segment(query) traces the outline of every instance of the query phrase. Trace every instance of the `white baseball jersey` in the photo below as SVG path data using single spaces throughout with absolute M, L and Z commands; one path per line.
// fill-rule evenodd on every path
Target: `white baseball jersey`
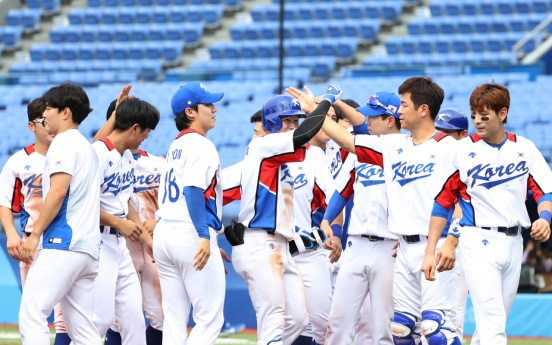
M 394 233 L 402 235 L 428 235 L 429 223 L 434 201 L 432 196 L 426 188 L 426 184 L 438 165 L 452 149 L 457 141 L 443 133 L 438 131 L 430 140 L 418 145 L 413 144 L 412 135 L 394 134 L 377 136 L 367 135 L 355 135 L 355 142 L 357 158 L 360 163 L 374 164 L 384 168 L 385 173 L 385 184 L 388 202 L 389 216 L 388 220 L 389 230 Z
M 300 162 L 305 160 L 306 148 L 302 147 L 295 150 L 293 143 L 293 130 L 285 133 L 276 133 L 257 138 L 250 143 L 244 160 L 241 180 L 242 192 L 242 199 L 240 205 L 239 222 L 250 228 L 263 229 L 270 233 L 278 233 L 289 240 L 293 238 L 294 229 L 293 200 L 293 178 L 287 163 Z
M 92 146 L 82 134 L 76 129 L 72 129 L 55 136 L 49 148 L 44 165 L 43 180 L 43 195 L 45 201 L 50 187 L 50 175 L 57 173 L 65 173 L 72 176 L 67 194 L 57 215 L 44 232 L 42 247 L 48 249 L 68 250 L 87 253 L 97 259 L 99 258 L 100 234 L 98 229 L 100 212 L 100 192 L 99 187 L 101 183 L 98 158 Z
M 218 232 L 223 231 L 221 219 L 222 213 L 222 198 L 221 169 L 219 156 L 213 143 L 198 132 L 192 129 L 187 129 L 180 132 L 169 148 L 166 158 L 166 167 L 161 177 L 158 204 L 159 208 L 155 215 L 164 220 L 175 221 L 186 223 L 193 228 L 194 226 L 183 193 L 183 189 L 188 186 L 201 188 L 205 193 L 207 225 Z
M 341 149 L 341 147 L 331 139 L 327 143 L 325 152 L 328 166 L 329 166 L 330 172 L 334 179 L 337 177 L 342 168 L 344 162 L 349 152 L 345 150 Z
M 122 155 L 117 151 L 108 137 L 98 141 L 93 144 L 99 159 L 100 175 L 102 179 L 101 188 L 100 206 L 103 211 L 120 218 L 126 218 L 128 211 L 128 203 L 133 192 L 134 177 L 135 171 L 135 161 L 130 150 L 125 150 Z
M 11 156 L 3 168 L 0 177 L 0 205 L 9 208 L 15 213 L 21 213 L 20 224 L 22 230 L 27 233 L 32 232 L 35 223 L 38 217 L 43 204 L 42 197 L 42 174 L 46 157 L 35 151 L 33 143 Z
M 345 199 L 349 200 L 354 196 L 354 206 L 351 213 L 351 219 L 348 230 L 349 235 L 370 235 L 393 239 L 399 238 L 388 230 L 388 215 L 387 198 L 385 188 L 385 175 L 382 167 L 373 164 L 359 163 L 356 154 L 350 154 L 345 162 L 341 171 L 336 180 L 336 189 Z
M 161 178 L 161 171 L 164 171 L 165 160 L 155 155 L 149 155 L 146 151 L 140 150 L 135 164 L 133 193 L 130 199 L 132 207 L 138 212 L 139 218 L 143 221 L 149 220 L 155 218 L 155 213 L 157 209 L 158 191 Z
M 326 163 L 326 153 L 320 148 L 308 144 L 305 161 L 298 163 L 293 163 L 289 164 L 290 172 L 294 180 L 293 210 L 295 219 L 295 231 L 304 230 L 309 231 L 314 227 L 319 227 L 322 220 L 330 198 L 335 190 L 335 183 Z
M 461 140 L 455 149 L 448 153 L 448 159 L 436 172 L 432 179 L 432 184 L 428 186 L 436 201 L 446 208 L 452 208 L 457 200 L 462 208 L 462 217 L 460 222 L 461 226 L 510 227 L 517 226 L 530 227 L 531 223 L 525 205 L 528 190 L 532 191 L 537 203 L 544 194 L 552 193 L 552 172 L 539 151 L 532 142 L 527 139 L 507 132 L 507 139 L 500 149 L 487 143 L 476 134 Z
M 241 177 L 243 166 L 243 160 L 237 163 L 222 170 L 223 201 L 223 205 L 225 205 L 236 200 L 241 200 Z

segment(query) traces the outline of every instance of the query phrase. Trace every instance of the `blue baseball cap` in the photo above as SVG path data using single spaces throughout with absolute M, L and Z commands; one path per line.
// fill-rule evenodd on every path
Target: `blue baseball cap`
M 366 116 L 374 116 L 387 115 L 399 118 L 398 110 L 400 106 L 400 100 L 398 96 L 393 93 L 385 92 L 378 92 L 370 97 L 370 98 L 366 105 L 355 109 L 360 112 Z
M 201 82 L 191 82 L 180 87 L 173 96 L 171 102 L 172 111 L 175 116 L 185 111 L 185 109 L 195 106 L 197 104 L 209 104 L 217 102 L 223 99 L 224 93 L 210 93 Z

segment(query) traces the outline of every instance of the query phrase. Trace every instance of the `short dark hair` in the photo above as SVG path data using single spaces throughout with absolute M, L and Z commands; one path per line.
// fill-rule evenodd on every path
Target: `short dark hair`
M 118 105 L 116 116 L 114 130 L 125 131 L 137 123 L 142 131 L 148 129 L 154 130 L 159 122 L 160 114 L 156 108 L 149 103 L 138 98 L 134 98 L 123 101 Z
M 510 97 L 509 90 L 504 85 L 492 82 L 493 83 L 485 83 L 476 87 L 472 93 L 469 100 L 470 104 L 470 110 L 473 111 L 488 109 L 493 110 L 498 115 L 501 109 L 506 108 L 508 111 L 510 104 Z M 503 124 L 507 123 L 507 116 L 503 122 Z
M 395 118 L 395 125 L 399 131 L 401 128 L 400 120 L 399 119 L 395 117 L 394 120 Z M 390 116 L 391 115 L 383 114 L 381 115 L 380 115 L 384 121 L 388 119 Z
M 181 131 L 190 127 L 192 120 L 188 118 L 185 112 L 185 111 L 182 112 L 176 115 L 175 119 L 175 123 L 178 130 Z M 199 108 L 198 103 L 190 108 L 198 112 Z
M 106 115 L 106 120 L 110 120 L 109 119 L 113 113 L 114 110 L 115 112 L 116 107 L 117 99 L 111 102 L 107 110 Z
M 262 110 L 259 110 L 253 114 L 250 119 L 250 122 L 253 123 L 262 122 L 262 118 L 261 116 Z
M 60 111 L 66 108 L 70 109 L 72 113 L 72 121 L 77 124 L 80 124 L 89 114 L 92 110 L 90 107 L 90 101 L 85 91 L 77 84 L 71 82 L 67 82 L 51 88 L 43 94 L 42 98 L 43 98 L 47 106 L 58 109 Z
M 31 122 L 37 119 L 42 117 L 44 112 L 46 108 L 46 104 L 43 98 L 39 97 L 30 102 L 27 107 L 28 121 Z
M 356 109 L 357 108 L 360 106 L 357 102 L 351 99 L 343 99 L 342 102 Z M 334 109 L 336 113 L 336 122 L 340 120 L 341 118 L 341 120 L 345 119 L 345 117 L 341 109 L 334 107 Z
M 398 90 L 399 94 L 409 93 L 415 109 L 418 109 L 420 105 L 426 104 L 429 109 L 431 119 L 434 120 L 439 112 L 442 103 L 444 99 L 444 90 L 430 77 L 411 77 L 404 81 Z

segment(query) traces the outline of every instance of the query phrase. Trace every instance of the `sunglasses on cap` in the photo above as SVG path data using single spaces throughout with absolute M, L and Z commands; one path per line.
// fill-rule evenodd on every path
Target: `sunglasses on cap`
M 390 107 L 386 106 L 377 99 L 376 95 L 372 95 L 374 96 L 371 96 L 368 102 L 368 105 L 373 108 L 377 108 L 378 106 L 384 109 L 385 109 L 386 113 L 392 115 L 396 114 L 396 108 L 394 109 Z

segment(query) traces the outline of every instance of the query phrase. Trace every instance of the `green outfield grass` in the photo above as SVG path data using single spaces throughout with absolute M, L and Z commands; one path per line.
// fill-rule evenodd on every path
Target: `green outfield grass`
M 217 339 L 216 345 L 256 345 L 257 338 L 255 333 L 247 332 L 236 335 Z M 21 340 L 19 336 L 18 326 L 0 326 L 0 345 L 21 345 Z M 508 345 L 552 345 L 552 340 L 547 339 L 545 340 L 539 340 L 533 339 L 529 340 L 519 339 L 508 340 Z M 51 345 L 54 341 L 55 331 L 51 328 Z M 463 343 L 467 345 L 470 345 L 469 339 Z

